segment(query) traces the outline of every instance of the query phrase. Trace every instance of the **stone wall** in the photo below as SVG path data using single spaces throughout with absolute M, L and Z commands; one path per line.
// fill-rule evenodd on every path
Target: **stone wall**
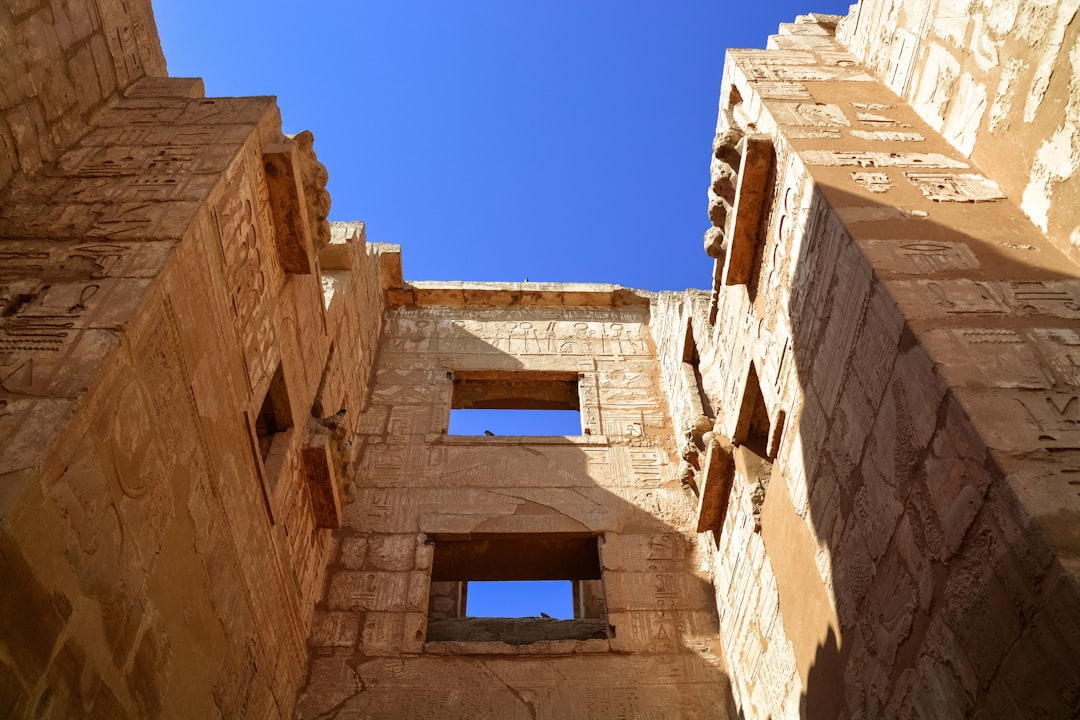
M 91 116 L 141 77 L 165 77 L 165 65 L 149 0 L 101 0 L 81 1 L 15 0 L 0 7 L 0 192 L 16 178 L 34 174 L 44 165 L 55 162 L 65 150 L 89 128 Z
M 730 704 L 729 684 L 716 652 L 716 619 L 711 587 L 702 573 L 703 549 L 692 527 L 693 495 L 678 480 L 671 421 L 658 389 L 656 355 L 649 333 L 650 299 L 618 288 L 587 285 L 416 283 L 392 291 L 373 387 L 361 421 L 357 501 L 348 507 L 310 640 L 312 659 L 308 683 L 299 700 L 300 717 L 363 715 L 374 717 L 725 717 Z M 447 613 L 458 601 L 443 582 L 431 583 L 444 546 L 486 542 L 494 549 L 476 573 L 506 562 L 510 573 L 528 573 L 568 543 L 598 544 L 603 613 L 591 624 L 578 620 L 464 618 L 447 624 Z M 547 382 L 573 386 L 581 417 L 582 433 L 569 437 L 470 436 L 446 434 L 457 387 L 468 382 L 474 397 L 517 398 L 526 407 L 547 401 L 562 391 L 539 394 L 530 390 Z
M 764 51 L 729 51 L 712 162 L 706 251 L 715 259 L 712 291 L 651 294 L 598 285 L 403 282 L 398 247 L 367 242 L 363 223 L 327 223 L 326 176 L 307 133 L 285 137 L 272 98 L 204 99 L 200 80 L 166 79 L 148 4 L 99 0 L 91 4 L 14 2 L 0 9 L 0 578 L 0 713 L 13 717 L 713 717 L 1074 716 L 1080 713 L 1080 540 L 1080 425 L 1076 181 L 1076 3 L 863 2 L 834 35 L 838 17 L 806 16 L 783 26 Z M 467 617 L 470 580 L 569 579 L 576 609 L 574 619 Z M 570 436 L 449 435 L 451 407 L 577 408 L 581 432 Z
M 1077 607 L 1076 543 L 1062 528 L 1075 522 L 1076 367 L 1064 359 L 1074 341 L 1080 286 L 1070 261 L 1024 217 L 1001 189 L 837 45 L 831 34 L 835 19 L 810 16 L 783 28 L 764 51 L 728 51 L 710 196 L 719 208 L 706 246 L 718 254 L 711 307 L 698 306 L 695 323 L 713 316 L 716 324 L 696 330 L 704 385 L 717 411 L 715 433 L 733 441 L 733 472 L 727 486 L 699 471 L 697 487 L 727 492 L 713 565 L 723 643 L 738 706 L 749 716 L 939 716 L 944 711 L 993 717 L 1076 714 L 1080 636 L 1067 608 Z M 670 302 L 667 314 L 688 314 Z
M 385 277 L 394 276 L 395 249 L 365 245 L 362 225 L 339 227 L 317 255 L 308 220 L 319 216 L 299 176 L 318 167 L 313 155 L 282 135 L 277 108 L 270 98 L 204 99 L 198 81 L 142 78 L 94 115 L 81 139 L 33 177 L 21 178 L 0 200 L 0 573 L 8 589 L 0 603 L 0 706 L 9 717 L 289 717 L 306 663 L 306 640 L 353 451 L 343 437 L 357 426 L 380 331 Z
M 838 34 L 841 41 L 894 92 L 904 98 L 929 125 L 966 156 L 984 168 L 1031 220 L 1077 260 L 1080 256 L 1080 70 L 1080 3 L 1075 0 L 1002 2 L 986 0 L 936 0 L 921 2 L 898 0 L 863 0 L 841 24 Z

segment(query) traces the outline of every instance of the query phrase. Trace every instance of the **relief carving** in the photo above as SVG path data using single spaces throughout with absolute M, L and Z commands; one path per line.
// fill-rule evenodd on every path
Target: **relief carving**
M 974 174 L 926 173 L 905 173 L 905 177 L 920 189 L 925 197 L 935 202 L 982 202 L 1005 199 L 1004 195 L 998 186 L 991 180 L 983 176 Z

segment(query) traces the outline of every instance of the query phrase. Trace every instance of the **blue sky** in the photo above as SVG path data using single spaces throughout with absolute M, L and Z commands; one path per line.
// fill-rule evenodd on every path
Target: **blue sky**
M 203 76 L 209 96 L 277 95 L 286 132 L 313 131 L 317 153 L 329 170 L 333 220 L 365 220 L 369 240 L 401 244 L 407 280 L 559 281 L 607 282 L 653 290 L 709 286 L 712 263 L 702 250 L 710 153 L 725 47 L 761 47 L 780 24 L 809 11 L 846 13 L 848 3 L 834 0 L 618 2 L 613 0 L 526 2 L 510 0 L 312 2 L 156 0 L 155 12 L 171 76 Z

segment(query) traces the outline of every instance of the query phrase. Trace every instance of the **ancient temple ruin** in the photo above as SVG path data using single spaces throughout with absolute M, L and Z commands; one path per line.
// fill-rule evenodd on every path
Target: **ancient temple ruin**
M 200 80 L 167 77 L 148 0 L 24 1 L 0 7 L 0 715 L 14 717 L 519 718 L 1070 717 L 1080 713 L 1080 27 L 1077 1 L 863 0 L 845 17 L 806 15 L 780 27 L 765 49 L 727 51 L 701 260 L 714 266 L 712 288 L 655 294 L 605 284 L 405 282 L 398 247 L 367 241 L 363 224 L 327 222 L 326 176 L 309 133 L 285 136 L 273 98 L 205 98 Z M 469 617 L 465 605 L 470 581 L 560 579 L 573 583 L 574 619 Z M 567 436 L 452 435 L 451 409 L 577 410 L 581 433 Z

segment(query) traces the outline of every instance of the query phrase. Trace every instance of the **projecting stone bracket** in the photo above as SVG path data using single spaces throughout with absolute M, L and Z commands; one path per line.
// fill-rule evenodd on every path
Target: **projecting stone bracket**
M 311 274 L 314 267 L 312 240 L 309 226 L 308 211 L 302 186 L 297 149 L 293 141 L 267 146 L 263 155 L 264 167 L 270 198 L 270 203 L 277 249 L 283 269 L 287 272 L 299 274 Z
M 308 484 L 314 516 L 318 527 L 336 529 L 340 527 L 341 519 L 341 502 L 336 480 L 334 456 L 332 448 L 332 439 L 327 433 L 311 432 L 302 450 L 303 465 Z
M 703 464 L 700 479 L 697 532 L 712 530 L 719 536 L 724 519 L 734 477 L 733 447 L 729 439 L 714 434 L 705 447 Z
M 728 218 L 725 235 L 727 248 L 721 283 L 728 285 L 746 284 L 751 277 L 760 234 L 760 225 L 769 194 L 769 181 L 774 160 L 773 140 L 767 135 L 747 135 L 741 142 L 743 146 L 733 209 Z

